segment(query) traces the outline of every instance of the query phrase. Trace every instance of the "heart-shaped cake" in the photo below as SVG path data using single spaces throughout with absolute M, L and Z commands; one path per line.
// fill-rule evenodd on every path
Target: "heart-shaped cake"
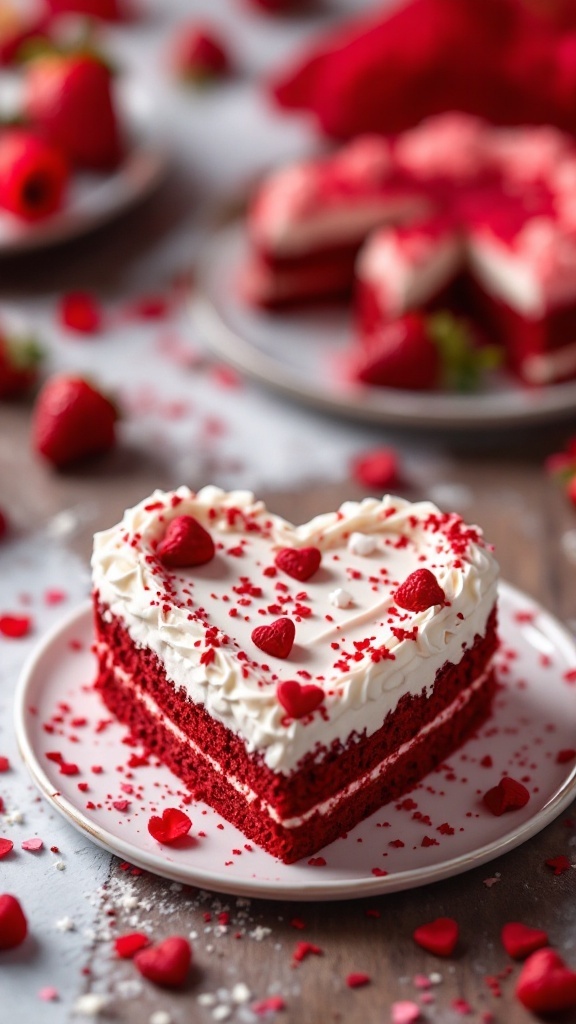
M 406 789 L 444 759 L 488 713 L 495 685 L 491 663 L 496 644 L 497 564 L 479 529 L 427 502 L 412 504 L 396 496 L 348 503 L 299 527 L 271 513 L 247 491 L 225 492 L 209 485 L 196 494 L 184 487 L 170 493 L 158 492 L 125 513 L 122 523 L 96 535 L 92 562 L 99 670 L 96 685 L 109 708 L 186 783 L 195 798 L 204 800 L 271 853 L 288 862 L 313 853 Z M 195 553 L 201 537 L 202 558 L 190 557 L 191 537 Z

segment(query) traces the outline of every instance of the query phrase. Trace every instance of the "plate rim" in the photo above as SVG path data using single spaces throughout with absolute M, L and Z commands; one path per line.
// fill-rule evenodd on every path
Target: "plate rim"
M 14 697 L 13 718 L 19 752 L 32 780 L 43 796 L 75 828 L 109 853 L 163 878 L 229 895 L 288 901 L 339 901 L 369 897 L 416 888 L 464 873 L 513 850 L 541 831 L 565 810 L 576 795 L 576 764 L 539 811 L 520 826 L 509 830 L 496 840 L 427 868 L 414 868 L 388 875 L 353 879 L 320 879 L 314 883 L 298 881 L 298 864 L 282 866 L 295 872 L 294 882 L 289 884 L 271 879 L 259 880 L 227 880 L 222 873 L 203 869 L 182 869 L 152 851 L 141 851 L 97 825 L 67 798 L 59 794 L 41 766 L 26 727 L 26 708 L 27 692 L 43 659 L 64 634 L 92 615 L 92 603 L 87 599 L 51 627 L 25 661 L 19 677 Z M 522 602 L 544 619 L 547 635 L 552 634 L 555 646 L 576 653 L 576 640 L 565 625 L 535 599 L 505 581 L 499 580 L 499 595 L 513 603 Z
M 211 286 L 216 269 L 221 269 L 222 251 L 226 246 L 246 244 L 246 233 L 241 222 L 237 220 L 215 229 L 199 261 L 197 281 L 191 304 L 191 315 L 208 346 L 237 369 L 263 384 L 301 403 L 326 412 L 362 421 L 404 428 L 416 427 L 480 429 L 535 425 L 573 415 L 576 401 L 576 380 L 535 389 L 518 387 L 506 390 L 472 394 L 431 393 L 365 386 L 347 396 L 323 389 L 289 366 L 285 366 L 254 344 L 226 319 Z

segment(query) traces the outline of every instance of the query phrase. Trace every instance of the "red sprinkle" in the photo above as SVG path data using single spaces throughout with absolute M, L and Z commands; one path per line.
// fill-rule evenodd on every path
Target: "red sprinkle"
M 134 932 L 117 937 L 114 943 L 114 948 L 117 956 L 124 959 L 128 959 L 133 957 L 135 953 L 149 945 L 150 940 L 144 933 Z
M 83 291 L 69 292 L 60 299 L 59 317 L 63 326 L 75 332 L 83 334 L 95 334 L 101 329 L 103 320 L 101 308 L 95 297 L 91 293 Z
M 399 482 L 399 470 L 397 454 L 390 448 L 382 447 L 361 455 L 354 459 L 351 465 L 351 473 L 354 480 L 367 489 L 375 489 L 381 492 L 386 490 Z
M 25 637 L 30 633 L 32 626 L 32 619 L 28 616 L 24 616 L 13 614 L 0 615 L 0 634 L 6 637 L 13 639 Z
M 364 986 L 371 982 L 371 976 L 365 973 L 359 972 L 354 972 L 346 975 L 346 985 L 350 988 L 356 988 Z
M 292 956 L 293 961 L 297 962 L 301 962 L 311 955 L 322 956 L 324 951 L 318 946 L 312 943 L 305 941 L 299 941 L 296 946 Z
M 555 857 L 545 860 L 545 865 L 552 869 L 555 875 L 559 875 L 571 869 L 571 863 L 567 856 L 563 855 L 559 855 Z

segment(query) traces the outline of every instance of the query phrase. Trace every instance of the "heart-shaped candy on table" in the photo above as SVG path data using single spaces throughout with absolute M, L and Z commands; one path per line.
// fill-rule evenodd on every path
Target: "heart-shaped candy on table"
M 453 919 L 446 917 L 440 917 L 415 929 L 413 936 L 416 943 L 428 951 L 440 956 L 450 956 L 458 942 L 459 930 L 457 922 Z
M 166 939 L 158 944 L 142 950 L 135 955 L 134 962 L 137 969 L 144 977 L 156 984 L 166 987 L 180 987 L 185 981 L 189 971 L 192 959 L 192 953 L 190 944 L 184 937 L 174 936 Z
M 523 959 L 537 950 L 548 945 L 549 940 L 546 931 L 529 927 L 519 922 L 509 922 L 503 926 L 501 934 L 501 941 L 507 953 L 515 959 Z
M 567 967 L 563 960 L 553 949 L 545 948 L 533 953 L 526 961 L 518 978 L 515 991 L 517 998 L 527 1009 L 540 1014 L 554 1013 L 576 1008 L 576 972 Z

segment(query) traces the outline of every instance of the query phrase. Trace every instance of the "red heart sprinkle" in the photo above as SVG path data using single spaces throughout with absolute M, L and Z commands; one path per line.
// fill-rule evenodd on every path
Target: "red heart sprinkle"
M 518 1000 L 528 1009 L 534 1012 L 543 1014 L 559 1012 L 576 1007 L 576 971 L 569 969 L 559 955 L 551 949 L 540 949 L 527 959 L 518 978 L 515 991 Z
M 316 710 L 324 700 L 324 689 L 314 684 L 301 685 L 297 680 L 288 680 L 277 684 L 276 693 L 279 701 L 291 718 L 298 719 Z
M 208 562 L 215 556 L 215 547 L 214 542 L 210 534 L 193 516 L 183 515 L 173 518 L 167 528 L 165 535 L 158 545 L 157 553 L 164 565 L 173 568 L 197 566 Z
M 293 578 L 302 582 L 308 580 L 319 568 L 321 561 L 321 551 L 317 548 L 312 546 L 297 549 L 293 548 L 285 548 L 280 550 L 275 557 L 275 563 L 277 567 Z
M 0 838 L 0 859 L 12 851 L 14 845 L 12 841 L 8 839 L 4 838 Z
M 152 816 L 148 822 L 148 830 L 154 839 L 161 843 L 168 844 L 187 834 L 192 826 L 192 822 L 186 813 L 177 808 L 166 808 L 163 812 L 161 817 L 157 816 Z
M 501 934 L 501 941 L 507 953 L 515 959 L 523 959 L 542 947 L 548 945 L 548 934 L 542 930 L 531 928 L 521 923 L 515 922 L 509 922 L 503 926 Z
M 445 917 L 440 917 L 433 921 L 420 926 L 414 931 L 413 936 L 416 943 L 428 951 L 440 956 L 450 956 L 457 944 L 459 933 L 459 926 L 455 920 Z
M 445 594 L 431 570 L 422 568 L 411 573 L 395 592 L 393 597 L 397 605 L 407 610 L 415 612 L 423 611 L 435 605 L 444 605 L 446 601 Z
M 495 816 L 524 807 L 529 800 L 530 796 L 526 787 L 509 776 L 504 776 L 497 785 L 486 792 L 483 797 L 483 802 Z
M 354 972 L 346 975 L 346 985 L 350 988 L 356 988 L 364 986 L 371 982 L 371 975 L 361 972 Z
M 117 937 L 114 943 L 114 948 L 118 957 L 127 959 L 131 958 L 138 952 L 149 945 L 149 937 L 143 933 L 135 932 Z
M 192 953 L 190 944 L 184 937 L 174 936 L 166 939 L 157 945 L 142 950 L 134 955 L 134 963 L 138 971 L 146 978 L 156 984 L 167 987 L 177 987 L 183 984 L 187 977 L 191 965 Z
M 0 896 L 0 950 L 5 950 L 15 948 L 23 942 L 27 933 L 27 921 L 19 901 L 13 895 L 5 894 Z
M 289 657 L 295 638 L 295 627 L 293 621 L 287 617 L 280 617 L 269 624 L 256 627 L 251 634 L 251 639 L 258 648 L 269 655 L 283 659 Z
M 43 848 L 43 839 L 34 837 L 30 839 L 22 841 L 21 846 L 22 849 L 28 851 L 37 852 Z

